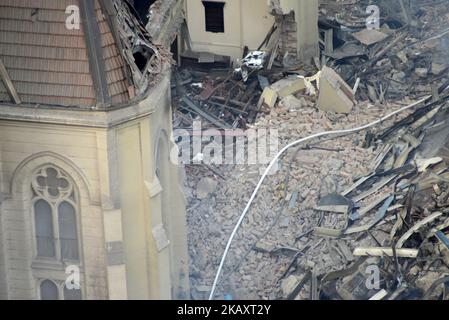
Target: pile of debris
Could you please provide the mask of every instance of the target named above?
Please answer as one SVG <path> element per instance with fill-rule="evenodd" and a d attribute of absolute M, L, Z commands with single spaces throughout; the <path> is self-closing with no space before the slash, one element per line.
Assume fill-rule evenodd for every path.
<path fill-rule="evenodd" d="M 235 129 L 239 128 L 246 129 L 248 124 L 253 124 L 259 115 L 269 113 L 277 101 L 278 96 L 274 96 L 267 88 L 280 80 L 291 76 L 295 78 L 315 75 L 318 70 L 313 67 L 300 64 L 293 67 L 286 67 L 279 60 L 279 51 L 280 29 L 274 25 L 270 30 L 256 51 L 249 52 L 246 47 L 242 59 L 236 62 L 237 66 L 231 66 L 230 58 L 206 52 L 194 52 L 187 50 L 182 55 L 183 69 L 174 71 L 173 82 L 173 99 L 175 107 L 174 118 L 174 128 L 191 129 L 195 119 L 201 119 L 204 123 L 203 128 Z M 298 87 L 293 84 L 295 88 L 288 88 L 289 93 L 297 92 L 304 88 L 304 83 Z M 265 96 L 260 97 L 263 91 Z"/>
<path fill-rule="evenodd" d="M 449 225 L 449 187 L 448 170 L 449 156 L 446 143 L 449 131 L 446 121 L 438 121 L 447 118 L 447 97 L 437 102 L 429 102 L 399 121 L 385 123 L 382 128 L 365 136 L 343 137 L 333 141 L 327 141 L 293 150 L 282 162 L 281 171 L 271 177 L 244 224 L 232 249 L 222 281 L 222 294 L 230 294 L 235 298 L 278 299 L 390 299 L 433 298 L 446 295 L 440 285 L 449 273 L 449 252 L 447 236 Z M 233 171 L 222 170 L 221 176 L 193 167 L 188 168 L 191 178 L 191 188 L 196 190 L 190 197 L 189 223 L 191 227 L 190 247 L 193 264 L 192 270 L 193 296 L 200 299 L 208 292 L 224 243 L 259 177 L 257 168 L 239 166 Z M 332 116 L 306 106 L 293 112 L 291 108 L 298 98 L 290 96 L 279 103 L 279 107 L 257 125 L 282 122 L 285 127 L 281 134 L 282 143 L 288 143 L 292 132 L 297 137 L 341 126 L 340 121 L 350 119 L 356 124 L 374 119 L 383 110 L 374 108 L 371 115 L 364 113 L 367 106 L 357 106 L 350 116 Z M 382 136 L 387 143 L 365 149 L 370 140 L 377 141 Z M 365 285 L 372 272 L 380 271 L 378 279 L 374 277 L 371 288 Z M 295 124 L 298 115 L 308 121 L 303 126 Z"/>
<path fill-rule="evenodd" d="M 449 226 L 449 192 L 447 138 L 449 136 L 447 96 L 435 102 L 430 102 L 377 136 L 387 142 L 379 148 L 378 153 L 372 164 L 372 172 L 356 179 L 354 184 L 341 192 L 323 196 L 315 207 L 316 212 L 332 216 L 330 225 L 323 220 L 312 232 L 315 236 L 336 239 L 342 242 L 349 241 L 357 245 L 352 252 L 336 249 L 337 253 L 356 262 L 345 269 L 319 275 L 313 280 L 313 272 L 306 273 L 293 291 L 289 293 L 289 297 L 294 298 L 299 295 L 303 286 L 310 280 L 312 284 L 309 292 L 312 297 L 351 299 L 423 299 L 439 297 L 444 299 L 449 298 L 441 285 L 448 281 L 449 269 L 449 241 L 447 237 Z M 374 270 L 373 266 L 382 272 L 382 281 L 370 287 L 366 285 L 366 273 Z M 319 284 L 314 286 L 314 281 Z"/>
<path fill-rule="evenodd" d="M 178 124 L 191 127 L 195 115 L 207 119 L 214 128 L 278 128 L 280 146 L 318 132 L 354 128 L 371 122 L 406 105 L 414 104 L 413 108 L 369 130 L 313 143 L 290 151 L 280 162 L 280 170 L 267 179 L 233 243 L 218 289 L 217 296 L 244 299 L 448 299 L 446 285 L 449 274 L 449 144 L 448 76 L 443 72 L 448 68 L 444 59 L 449 35 L 447 9 L 442 1 L 428 1 L 418 9 L 417 1 L 379 2 L 383 16 L 380 30 L 366 30 L 366 8 L 370 1 L 322 1 L 320 23 L 323 33 L 323 62 L 318 62 L 320 71 L 300 67 L 295 71 L 258 69 L 246 79 L 243 69 L 222 72 L 214 71 L 207 75 L 191 71 L 179 75 L 176 86 L 181 103 L 177 108 Z M 229 165 L 221 167 L 187 166 L 188 214 L 192 293 L 193 299 L 204 299 L 208 295 L 227 240 L 258 181 L 265 166 Z M 245 97 L 251 85 L 257 97 Z M 254 112 L 248 118 L 235 110 Z M 226 118 L 225 113 L 230 105 L 234 112 Z"/>
<path fill-rule="evenodd" d="M 280 171 L 271 177 L 244 224 L 232 249 L 223 278 L 224 293 L 230 293 L 235 298 L 277 299 L 284 297 L 276 283 L 291 263 L 292 257 L 307 247 L 298 263 L 315 263 L 315 272 L 325 272 L 341 266 L 342 261 L 336 263 L 330 253 L 325 253 L 328 244 L 317 236 L 309 237 L 311 228 L 317 225 L 321 215 L 314 212 L 316 199 L 351 184 L 351 174 L 368 175 L 368 168 L 374 157 L 373 147 L 362 148 L 365 135 L 358 135 L 312 145 L 299 152 L 293 152 L 282 161 Z M 188 221 L 190 227 L 189 246 L 192 262 L 192 293 L 194 298 L 203 299 L 208 292 L 226 240 L 255 185 L 264 166 L 249 166 L 240 165 L 215 167 L 213 171 L 201 166 L 187 166 L 189 180 L 188 197 L 189 202 Z M 280 144 L 285 145 L 300 137 L 332 129 L 343 129 L 349 122 L 355 126 L 371 122 L 385 113 L 384 108 L 366 104 L 357 104 L 349 115 L 328 113 L 315 108 L 317 97 L 309 94 L 304 88 L 299 93 L 282 98 L 270 114 L 260 118 L 252 128 L 279 127 Z M 394 124 L 393 120 L 384 123 L 384 129 Z M 398 109 L 401 105 L 390 105 L 391 110 Z M 283 216 L 276 220 L 279 210 L 283 211 Z M 284 182 L 286 170 L 290 179 Z M 269 226 L 273 226 L 269 233 L 265 234 Z M 308 236 L 301 239 L 300 233 Z"/>
<path fill-rule="evenodd" d="M 441 1 L 408 1 L 378 1 L 377 8 L 369 9 L 369 1 L 323 1 L 320 12 L 321 42 L 324 58 L 329 66 L 335 70 L 351 85 L 358 88 L 358 99 L 383 103 L 387 100 L 397 100 L 405 97 L 414 98 L 431 93 L 437 96 L 439 87 L 447 87 L 449 77 L 445 72 L 449 66 L 446 56 L 449 42 L 449 9 L 446 3 Z"/>
<path fill-rule="evenodd" d="M 207 73 L 185 69 L 177 74 L 176 81 L 176 91 L 177 96 L 174 100 L 176 105 L 175 120 L 175 127 L 187 128 L 191 128 L 195 119 L 199 117 L 204 121 L 203 127 L 213 127 L 223 129 L 246 128 L 246 124 L 254 122 L 258 114 L 261 110 L 257 108 L 258 96 L 260 96 L 260 83 L 257 76 L 250 79 L 245 83 L 243 80 L 235 80 L 233 71 L 225 70 L 211 71 Z"/>
<path fill-rule="evenodd" d="M 191 261 L 192 296 L 196 299 L 206 298 L 225 243 L 235 224 L 238 217 L 260 176 L 260 171 L 265 165 L 232 165 L 208 167 L 197 165 L 186 166 L 188 181 L 187 187 L 189 238 L 189 246 Z M 273 247 L 295 246 L 292 240 L 297 233 L 316 222 L 310 211 L 319 194 L 329 192 L 325 186 L 337 182 L 348 184 L 349 172 L 363 173 L 362 168 L 369 164 L 372 151 L 354 146 L 353 138 L 340 140 L 332 146 L 324 146 L 328 151 L 310 146 L 310 150 L 299 154 L 291 172 L 292 176 L 288 185 L 292 216 L 288 215 L 279 220 L 279 225 L 264 240 Z M 288 164 L 286 159 L 281 165 L 280 171 L 272 176 L 244 224 L 232 249 L 224 274 L 223 284 L 226 289 L 220 292 L 230 294 L 236 299 L 255 298 L 279 298 L 273 288 L 273 282 L 276 276 L 280 277 L 280 273 L 275 271 L 291 259 L 284 256 L 285 250 L 274 250 L 273 255 L 268 252 L 251 251 L 243 262 L 238 270 L 233 270 L 248 250 L 254 246 L 273 220 L 280 202 L 284 197 L 284 171 Z M 357 107 L 353 115 L 329 116 L 323 111 L 313 108 L 317 99 L 301 93 L 296 96 L 291 95 L 280 100 L 278 107 L 273 109 L 270 114 L 262 117 L 251 128 L 279 127 L 279 144 L 289 144 L 296 136 L 302 136 L 340 126 L 347 121 L 360 123 L 368 119 L 376 119 L 381 110 L 373 107 L 369 109 Z M 363 140 L 363 134 L 357 138 Z"/>

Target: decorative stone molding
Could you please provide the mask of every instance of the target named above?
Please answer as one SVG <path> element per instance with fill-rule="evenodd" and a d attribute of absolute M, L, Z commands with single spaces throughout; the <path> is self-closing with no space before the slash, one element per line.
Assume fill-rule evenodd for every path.
<path fill-rule="evenodd" d="M 11 185 L 10 196 L 21 192 L 24 185 L 24 181 L 29 180 L 36 168 L 50 164 L 54 167 L 59 168 L 66 172 L 73 179 L 75 184 L 79 187 L 80 196 L 89 199 L 90 205 L 99 205 L 99 199 L 93 199 L 92 190 L 86 177 L 80 169 L 70 160 L 54 152 L 47 151 L 34 154 L 21 162 L 16 168 L 12 176 Z M 39 190 L 37 181 L 32 185 Z"/>

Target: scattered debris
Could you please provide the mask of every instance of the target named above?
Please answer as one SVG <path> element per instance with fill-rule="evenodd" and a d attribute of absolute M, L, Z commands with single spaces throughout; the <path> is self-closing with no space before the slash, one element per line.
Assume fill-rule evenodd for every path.
<path fill-rule="evenodd" d="M 338 194 L 330 194 L 330 195 L 323 197 L 315 208 L 316 210 L 330 212 L 347 214 L 348 212 L 352 210 L 352 205 L 351 201 L 350 201 L 344 197 Z"/>
<path fill-rule="evenodd" d="M 361 133 L 318 140 L 289 151 L 279 164 L 280 170 L 270 176 L 244 222 L 231 249 L 218 292 L 222 298 L 227 294 L 265 299 L 354 299 L 377 300 L 416 299 L 448 299 L 446 287 L 449 270 L 449 180 L 448 163 L 449 75 L 445 73 L 449 65 L 445 59 L 449 41 L 449 7 L 440 1 L 382 2 L 380 30 L 366 30 L 366 9 L 369 1 L 321 1 L 320 18 L 322 58 L 315 69 L 298 64 L 285 66 L 282 58 L 274 57 L 276 46 L 272 45 L 265 57 L 254 57 L 257 63 L 243 76 L 229 68 L 204 72 L 189 70 L 177 75 L 175 121 L 179 127 L 190 128 L 195 117 L 206 119 L 214 128 L 279 128 L 279 146 L 285 146 L 299 138 L 326 131 L 347 129 L 370 123 L 406 105 L 413 105 L 412 109 Z M 208 196 L 207 202 L 192 196 L 188 198 L 190 210 L 190 252 L 193 267 L 201 270 L 200 275 L 191 276 L 194 285 L 212 284 L 227 238 L 266 166 L 238 164 L 222 168 L 223 181 Z M 200 180 L 211 173 L 198 166 L 187 166 L 188 186 L 195 189 Z M 381 271 L 381 281 L 370 290 L 365 284 L 371 267 Z M 220 225 L 220 235 L 207 240 L 200 237 L 213 224 Z M 276 42 L 279 37 L 274 27 L 263 43 Z M 196 108 L 182 98 L 183 91 Z"/>

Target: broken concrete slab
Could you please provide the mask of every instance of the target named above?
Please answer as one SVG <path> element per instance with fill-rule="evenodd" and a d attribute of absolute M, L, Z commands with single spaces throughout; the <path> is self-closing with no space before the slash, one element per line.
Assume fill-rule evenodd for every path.
<path fill-rule="evenodd" d="M 207 198 L 211 193 L 215 192 L 218 185 L 218 182 L 210 178 L 204 178 L 199 181 L 199 182 L 197 186 L 196 193 L 196 197 L 201 200 Z"/>
<path fill-rule="evenodd" d="M 284 79 L 283 79 L 271 85 L 271 88 L 281 99 L 293 94 L 295 94 L 302 90 L 306 89 L 305 78 L 303 77 L 289 77 Z"/>
<path fill-rule="evenodd" d="M 382 41 L 386 39 L 388 35 L 384 33 L 374 29 L 363 29 L 363 30 L 356 33 L 352 34 L 354 38 L 355 38 L 360 42 L 365 45 L 369 46 Z"/>
<path fill-rule="evenodd" d="M 397 53 L 396 56 L 400 59 L 402 63 L 406 63 L 408 62 L 408 58 L 406 53 L 405 51 L 401 51 Z"/>
<path fill-rule="evenodd" d="M 418 159 L 415 161 L 418 169 L 418 172 L 421 173 L 427 171 L 428 168 L 434 165 L 441 163 L 443 160 L 443 158 L 439 157 L 433 157 L 435 158 L 425 159 Z"/>
<path fill-rule="evenodd" d="M 293 275 L 291 275 L 285 279 L 281 282 L 281 289 L 283 297 L 286 298 L 293 292 L 300 282 L 302 280 L 298 277 Z"/>
<path fill-rule="evenodd" d="M 347 213 L 352 209 L 353 205 L 351 201 L 347 199 L 343 196 L 335 193 L 324 196 L 322 199 L 321 199 L 315 208 L 316 210 L 321 211 L 339 213 L 345 214 Z"/>
<path fill-rule="evenodd" d="M 448 66 L 448 65 L 440 63 L 437 63 L 433 62 L 431 68 L 432 75 L 433 74 L 438 76 L 442 74 L 443 74 L 443 72 L 447 70 Z"/>
<path fill-rule="evenodd" d="M 278 99 L 278 93 L 270 87 L 266 87 L 263 92 L 259 100 L 257 107 L 259 111 L 263 105 L 270 109 L 274 107 Z"/>
<path fill-rule="evenodd" d="M 331 68 L 325 66 L 322 70 L 320 75 L 319 86 L 320 91 L 318 101 L 318 106 L 321 110 L 347 114 L 351 112 L 356 103 L 352 88 Z"/>
<path fill-rule="evenodd" d="M 428 69 L 426 68 L 417 68 L 415 69 L 415 73 L 418 77 L 422 78 L 426 78 L 428 74 Z"/>
<path fill-rule="evenodd" d="M 274 244 L 263 240 L 261 241 L 259 241 L 255 246 L 255 250 L 259 252 L 266 253 L 270 253 L 274 251 L 276 247 L 275 246 Z"/>

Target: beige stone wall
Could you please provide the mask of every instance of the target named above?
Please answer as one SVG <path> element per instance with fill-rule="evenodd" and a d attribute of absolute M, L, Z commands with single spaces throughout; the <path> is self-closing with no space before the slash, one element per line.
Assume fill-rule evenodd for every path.
<path fill-rule="evenodd" d="M 218 33 L 206 32 L 204 7 L 201 0 L 186 0 L 186 17 L 193 44 L 193 49 L 197 51 L 204 51 L 231 56 L 234 60 L 242 58 L 243 50 L 246 45 L 251 50 L 255 50 L 262 42 L 274 23 L 274 18 L 268 12 L 267 0 L 229 0 L 225 1 L 224 13 L 225 25 L 225 33 Z"/>
<path fill-rule="evenodd" d="M 170 160 L 169 155 L 175 144 L 170 140 L 171 124 L 171 108 L 159 108 L 147 118 L 125 124 L 117 128 L 117 142 L 119 158 L 118 163 L 119 172 L 121 201 L 123 215 L 123 229 L 128 286 L 133 289 L 128 290 L 129 298 L 134 299 L 188 299 L 188 265 L 186 235 L 185 201 L 179 186 L 178 175 L 178 168 Z M 154 230 L 161 226 L 170 243 L 165 246 L 158 245 Z M 159 105 L 170 105 L 169 95 L 160 95 Z M 141 104 L 154 103 L 150 98 Z"/>
<path fill-rule="evenodd" d="M 86 299 L 107 299 L 106 268 L 106 254 L 104 246 L 102 210 L 100 200 L 99 169 L 96 131 L 81 128 L 5 121 L 0 121 L 0 140 L 2 177 L 1 190 L 5 198 L 1 205 L 4 257 L 6 261 L 6 272 L 8 299 L 37 299 L 37 286 L 39 279 L 52 275 L 46 270 L 31 267 L 34 260 L 34 245 L 31 208 L 31 175 L 42 165 L 51 164 L 61 169 L 71 176 L 79 192 L 80 215 L 78 221 L 82 231 L 81 248 L 83 260 L 82 270 L 85 280 L 83 292 Z"/>
<path fill-rule="evenodd" d="M 188 272 L 185 206 L 178 179 L 178 167 L 170 163 L 167 154 L 173 145 L 169 138 L 171 134 L 170 84 L 168 74 L 164 80 L 150 92 L 146 99 L 137 104 L 116 111 L 92 114 L 88 112 L 54 111 L 34 109 L 31 115 L 29 109 L 23 109 L 24 121 L 17 120 L 23 115 L 15 106 L 6 106 L 0 113 L 0 299 L 37 299 L 40 280 L 48 278 L 63 282 L 65 278 L 63 270 L 55 271 L 33 265 L 34 255 L 33 218 L 31 212 L 31 177 L 33 172 L 41 166 L 50 164 L 59 168 L 69 175 L 78 189 L 80 212 L 79 217 L 82 265 L 82 289 L 84 299 L 139 299 L 188 298 Z M 165 229 L 169 242 L 167 246 L 159 246 L 157 240 L 160 235 L 157 231 L 161 225 Z M 162 140 L 165 146 L 165 156 L 158 156 Z M 8 114 L 1 112 L 7 108 Z"/>

